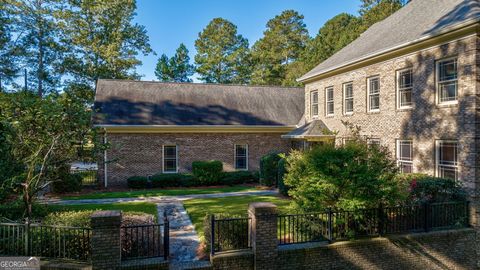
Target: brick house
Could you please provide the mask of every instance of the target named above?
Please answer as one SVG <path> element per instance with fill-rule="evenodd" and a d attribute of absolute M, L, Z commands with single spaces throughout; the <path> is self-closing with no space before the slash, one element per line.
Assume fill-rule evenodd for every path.
<path fill-rule="evenodd" d="M 300 88 L 181 83 L 169 83 L 114 80 L 98 80 L 96 87 L 94 125 L 104 130 L 104 139 L 109 145 L 109 149 L 104 152 L 99 163 L 99 176 L 105 186 L 118 185 L 125 185 L 127 177 L 136 176 L 145 176 L 161 173 L 189 172 L 193 161 L 202 160 L 219 160 L 223 162 L 225 171 L 245 170 L 258 171 L 260 158 L 270 152 L 287 152 L 291 147 L 289 140 L 282 139 L 281 135 L 289 132 L 295 129 L 304 112 L 304 90 Z"/>
<path fill-rule="evenodd" d="M 462 182 L 471 195 L 473 202 L 477 203 L 480 189 L 480 106 L 479 102 L 480 88 L 480 2 L 473 0 L 414 0 L 391 16 L 371 27 L 353 42 L 298 79 L 305 84 L 305 123 L 319 122 L 330 130 L 337 132 L 335 138 L 337 145 L 349 139 L 349 131 L 341 121 L 346 121 L 361 128 L 361 133 L 371 142 L 387 146 L 395 156 L 402 172 L 421 172 L 455 179 Z"/>
<path fill-rule="evenodd" d="M 298 80 L 306 85 L 304 89 L 292 88 L 183 84 L 172 84 L 99 80 L 97 87 L 95 124 L 106 130 L 106 138 L 113 146 L 105 154 L 110 162 L 100 168 L 110 183 L 121 183 L 129 176 L 171 171 L 189 171 L 192 160 L 217 159 L 223 162 L 227 170 L 242 169 L 257 170 L 259 158 L 270 151 L 287 151 L 291 148 L 331 141 L 341 144 L 349 138 L 348 130 L 342 122 L 346 121 L 359 126 L 369 142 L 384 145 L 390 149 L 403 172 L 422 172 L 458 180 L 468 189 L 474 202 L 478 202 L 480 169 L 480 123 L 479 106 L 480 84 L 480 4 L 478 0 L 412 0 L 409 4 L 384 20 L 372 26 L 353 42 L 307 73 Z"/>

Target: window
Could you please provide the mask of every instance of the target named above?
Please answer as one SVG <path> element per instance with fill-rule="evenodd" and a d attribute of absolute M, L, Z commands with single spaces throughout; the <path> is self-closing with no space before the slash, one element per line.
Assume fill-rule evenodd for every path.
<path fill-rule="evenodd" d="M 334 115 L 334 96 L 333 87 L 329 87 L 325 89 L 326 112 L 326 115 L 329 116 Z"/>
<path fill-rule="evenodd" d="M 458 92 L 457 69 L 457 59 L 448 59 L 446 60 L 438 61 L 436 66 L 437 72 L 437 103 L 441 104 L 457 103 Z"/>
<path fill-rule="evenodd" d="M 347 83 L 343 85 L 343 94 L 344 100 L 343 104 L 344 108 L 344 114 L 353 114 L 353 84 L 351 83 Z"/>
<path fill-rule="evenodd" d="M 380 139 L 378 138 L 368 138 L 367 141 L 368 146 L 371 146 L 369 147 L 374 146 L 379 147 L 380 145 Z"/>
<path fill-rule="evenodd" d="M 235 145 L 235 169 L 240 170 L 248 170 L 248 145 L 246 144 L 237 144 L 239 145 Z"/>
<path fill-rule="evenodd" d="M 436 142 L 436 151 L 437 177 L 448 178 L 456 180 L 458 179 L 458 143 L 455 141 L 444 141 L 440 140 Z"/>
<path fill-rule="evenodd" d="M 398 107 L 399 109 L 406 108 L 411 108 L 412 104 L 412 96 L 413 82 L 412 69 L 405 69 L 407 70 L 402 70 L 397 72 L 397 96 L 398 100 L 397 101 Z"/>
<path fill-rule="evenodd" d="M 311 117 L 318 116 L 318 91 L 312 91 L 311 94 Z"/>
<path fill-rule="evenodd" d="M 175 145 L 164 145 L 163 148 L 163 172 L 166 173 L 174 173 L 178 172 L 178 155 L 177 146 Z"/>
<path fill-rule="evenodd" d="M 399 168 L 401 173 L 412 173 L 413 171 L 413 144 L 411 140 L 397 140 L 397 164 Z"/>
<path fill-rule="evenodd" d="M 380 107 L 380 82 L 379 77 L 368 78 L 368 86 L 367 84 L 368 91 L 367 104 L 368 108 L 368 112 L 379 111 Z"/>

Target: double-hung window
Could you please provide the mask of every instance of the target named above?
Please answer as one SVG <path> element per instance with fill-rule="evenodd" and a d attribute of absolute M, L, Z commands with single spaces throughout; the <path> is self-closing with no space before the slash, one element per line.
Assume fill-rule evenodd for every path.
<path fill-rule="evenodd" d="M 351 83 L 345 83 L 343 86 L 343 95 L 344 101 L 343 99 L 344 114 L 346 115 L 353 114 L 353 106 L 354 102 L 353 95 L 353 84 Z"/>
<path fill-rule="evenodd" d="M 248 170 L 248 145 L 246 144 L 236 144 L 235 147 L 235 157 L 234 155 L 235 163 L 235 169 L 238 170 Z"/>
<path fill-rule="evenodd" d="M 397 140 L 397 164 L 399 168 L 401 173 L 412 173 L 413 169 L 413 144 L 411 140 Z"/>
<path fill-rule="evenodd" d="M 334 91 L 333 87 L 327 87 L 325 90 L 325 100 L 326 116 L 330 116 L 334 115 Z"/>
<path fill-rule="evenodd" d="M 178 150 L 176 145 L 164 145 L 163 148 L 163 172 L 166 173 L 174 173 L 178 172 Z"/>
<path fill-rule="evenodd" d="M 367 97 L 367 107 L 369 112 L 373 112 L 381 110 L 380 109 L 380 81 L 379 77 L 370 77 L 372 78 L 368 78 L 367 89 L 368 96 Z"/>
<path fill-rule="evenodd" d="M 310 95 L 311 111 L 311 117 L 314 117 L 318 116 L 318 91 L 312 91 Z"/>
<path fill-rule="evenodd" d="M 381 144 L 381 142 L 379 138 L 368 138 L 367 141 L 367 145 L 370 147 L 379 147 Z"/>
<path fill-rule="evenodd" d="M 458 95 L 458 81 L 457 74 L 458 76 L 457 65 L 457 58 L 438 61 L 436 64 L 437 82 L 437 104 L 453 104 L 457 103 Z"/>
<path fill-rule="evenodd" d="M 404 69 L 406 70 L 401 70 L 397 72 L 397 108 L 402 109 L 407 108 L 411 108 L 412 106 L 412 100 L 413 80 L 412 69 Z"/>
<path fill-rule="evenodd" d="M 458 180 L 458 145 L 457 141 L 453 141 L 437 140 L 436 143 L 436 162 L 437 168 L 436 172 L 438 177 L 447 178 Z"/>

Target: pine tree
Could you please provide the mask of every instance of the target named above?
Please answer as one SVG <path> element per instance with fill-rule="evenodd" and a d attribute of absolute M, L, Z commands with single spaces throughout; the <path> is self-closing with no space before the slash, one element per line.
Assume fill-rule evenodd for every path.
<path fill-rule="evenodd" d="M 20 52 L 14 47 L 15 43 L 12 39 L 13 28 L 15 24 L 14 19 L 11 15 L 6 3 L 2 2 L 0 5 L 0 92 L 4 90 L 6 85 L 10 84 L 14 79 L 17 74 L 18 70 L 18 57 L 17 57 Z"/>
<path fill-rule="evenodd" d="M 195 42 L 197 53 L 195 57 L 196 71 L 199 74 L 202 81 L 210 83 L 233 83 L 244 84 L 249 82 L 250 75 L 249 48 L 247 39 L 237 33 L 237 28 L 233 23 L 221 18 L 214 18 L 199 35 L 198 39 Z"/>
<path fill-rule="evenodd" d="M 295 85 L 294 76 L 290 75 L 288 79 L 287 76 L 290 68 L 294 67 L 298 69 L 297 65 L 292 66 L 299 58 L 309 39 L 309 35 L 303 20 L 304 16 L 293 10 L 287 10 L 268 21 L 266 30 L 263 37 L 255 43 L 252 49 L 252 56 L 254 63 L 254 68 L 251 81 L 255 84 L 284 85 Z M 299 76 L 302 74 L 296 74 Z"/>
<path fill-rule="evenodd" d="M 190 63 L 190 59 L 188 55 L 189 52 L 185 45 L 182 43 L 176 51 L 175 55 L 171 58 L 168 58 L 164 53 L 159 59 L 155 71 L 155 75 L 160 81 L 169 82 L 193 82 L 190 78 L 194 73 L 194 66 Z"/>
<path fill-rule="evenodd" d="M 63 4 L 61 0 L 11 0 L 10 5 L 17 19 L 16 24 L 19 44 L 15 45 L 23 51 L 21 59 L 22 63 L 29 71 L 28 88 L 36 92 L 39 96 L 43 96 L 44 93 L 57 91 L 61 78 L 62 72 L 60 68 L 63 59 L 64 49 L 59 42 L 59 30 L 58 23 L 54 15 L 60 10 Z"/>
<path fill-rule="evenodd" d="M 135 72 L 135 68 L 142 63 L 136 56 L 140 53 L 146 55 L 152 52 L 146 31 L 143 26 L 133 23 L 136 7 L 136 0 L 69 0 L 69 7 L 61 13 L 62 23 L 62 29 L 64 33 L 65 46 L 71 46 L 72 48 L 65 61 L 65 72 L 74 77 L 76 82 L 92 86 L 96 79 L 100 78 L 115 79 L 137 79 L 141 76 Z"/>

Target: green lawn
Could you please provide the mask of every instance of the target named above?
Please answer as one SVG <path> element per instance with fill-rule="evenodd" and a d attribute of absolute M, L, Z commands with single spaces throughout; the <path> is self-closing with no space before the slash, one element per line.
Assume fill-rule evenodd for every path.
<path fill-rule="evenodd" d="M 240 215 L 247 215 L 248 204 L 254 202 L 270 202 L 274 203 L 279 207 L 279 211 L 286 211 L 290 203 L 289 200 L 274 196 L 257 196 L 251 195 L 253 196 L 226 197 L 222 198 L 200 199 L 195 199 L 184 201 L 184 205 L 192 221 L 199 236 L 203 237 L 203 220 L 206 214 L 217 214 Z"/>
<path fill-rule="evenodd" d="M 121 210 L 125 212 L 142 212 L 153 215 L 158 218 L 157 215 L 157 208 L 154 203 L 142 202 L 127 202 L 123 203 L 101 204 L 92 204 L 70 205 L 49 205 L 48 208 L 49 212 L 67 211 L 94 210 Z"/>
<path fill-rule="evenodd" d="M 143 197 L 166 196 L 190 195 L 199 194 L 209 194 L 229 192 L 238 192 L 243 191 L 258 190 L 257 188 L 250 186 L 232 186 L 232 187 L 196 188 L 171 189 L 155 190 L 136 190 L 116 192 L 98 192 L 87 194 L 80 195 L 76 196 L 62 196 L 61 199 L 75 200 L 84 199 L 94 199 L 117 198 L 124 198 Z"/>

